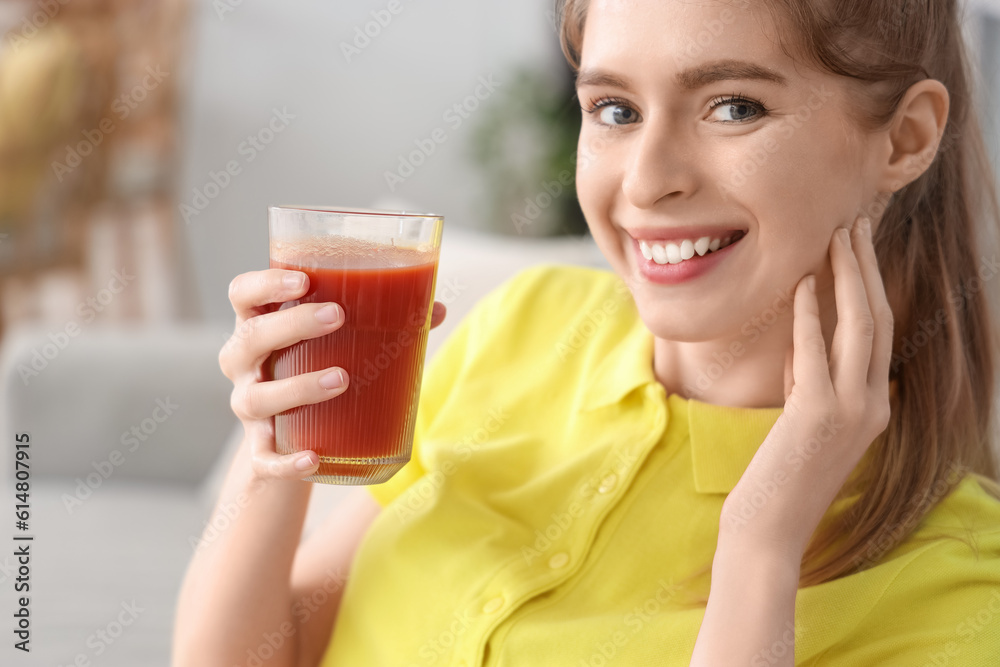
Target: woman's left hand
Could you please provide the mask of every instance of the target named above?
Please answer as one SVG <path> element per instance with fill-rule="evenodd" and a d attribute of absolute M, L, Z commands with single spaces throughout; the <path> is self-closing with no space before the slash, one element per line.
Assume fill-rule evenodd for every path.
<path fill-rule="evenodd" d="M 821 329 L 814 276 L 806 276 L 797 286 L 794 301 L 793 352 L 786 365 L 785 408 L 739 481 L 725 501 L 720 519 L 720 538 L 756 549 L 767 549 L 800 560 L 816 528 L 850 474 L 876 437 L 886 428 L 890 417 L 889 371 L 893 338 L 893 317 L 878 268 L 869 221 L 859 217 L 849 235 L 845 227 L 835 230 L 830 247 L 838 319 L 829 358 Z"/>

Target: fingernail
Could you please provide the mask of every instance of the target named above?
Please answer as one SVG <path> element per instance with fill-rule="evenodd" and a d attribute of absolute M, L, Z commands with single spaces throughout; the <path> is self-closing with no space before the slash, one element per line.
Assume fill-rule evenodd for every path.
<path fill-rule="evenodd" d="M 816 293 L 815 276 L 810 275 L 806 279 L 806 283 L 808 288 L 812 293 Z"/>
<path fill-rule="evenodd" d="M 324 388 L 329 389 L 334 389 L 342 386 L 346 383 L 346 379 L 342 370 L 337 369 L 322 376 L 319 381 L 320 385 Z"/>
<path fill-rule="evenodd" d="M 327 324 L 331 324 L 337 322 L 340 318 L 340 309 L 335 303 L 322 308 L 315 313 L 315 317 L 322 323 Z"/>
<path fill-rule="evenodd" d="M 310 455 L 305 455 L 296 460 L 295 464 L 295 468 L 299 470 L 306 470 L 311 468 L 316 465 L 311 459 Z"/>
<path fill-rule="evenodd" d="M 838 231 L 842 242 L 846 245 L 850 246 L 850 235 L 849 231 L 845 228 L 840 228 Z"/>
<path fill-rule="evenodd" d="M 283 278 L 283 282 L 286 288 L 291 290 L 295 290 L 299 289 L 303 286 L 305 277 L 302 273 L 296 274 L 288 274 Z"/>

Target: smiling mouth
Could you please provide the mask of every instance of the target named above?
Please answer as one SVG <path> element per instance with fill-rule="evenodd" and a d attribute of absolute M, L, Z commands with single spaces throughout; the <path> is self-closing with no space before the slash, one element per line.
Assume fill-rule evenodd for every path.
<path fill-rule="evenodd" d="M 666 242 L 655 242 L 643 240 L 638 241 L 641 253 L 646 259 L 661 265 L 670 264 L 678 264 L 691 259 L 708 255 L 723 249 L 738 242 L 747 234 L 743 231 L 735 231 L 723 236 L 711 237 L 707 236 L 694 239 L 688 239 Z"/>

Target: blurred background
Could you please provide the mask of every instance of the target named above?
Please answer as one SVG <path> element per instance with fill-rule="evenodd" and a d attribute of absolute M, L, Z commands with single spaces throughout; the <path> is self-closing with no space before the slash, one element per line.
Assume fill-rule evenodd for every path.
<path fill-rule="evenodd" d="M 176 592 L 206 522 L 224 469 L 243 432 L 229 408 L 231 385 L 220 373 L 216 356 L 234 326 L 227 286 L 238 273 L 268 267 L 266 206 L 278 203 L 428 210 L 446 217 L 436 297 L 449 307 L 448 320 L 429 337 L 429 357 L 479 297 L 522 268 L 542 261 L 607 266 L 587 233 L 572 187 L 572 161 L 580 116 L 569 71 L 559 51 L 552 0 L 469 3 L 456 0 L 250 3 L 239 0 L 1 0 L 0 5 L 0 401 L 0 464 L 5 472 L 4 501 L 13 504 L 13 435 L 30 433 L 32 566 L 30 658 L 4 645 L 0 664 L 167 665 Z M 997 157 L 1000 98 L 1000 0 L 967 0 L 967 31 L 976 54 L 988 142 Z M 14 550 L 0 547 L 0 610 L 13 610 Z M 305 533 L 340 499 L 341 488 L 316 486 Z"/>

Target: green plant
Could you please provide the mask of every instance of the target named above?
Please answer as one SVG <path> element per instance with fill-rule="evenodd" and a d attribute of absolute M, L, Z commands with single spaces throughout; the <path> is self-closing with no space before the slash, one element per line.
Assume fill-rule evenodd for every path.
<path fill-rule="evenodd" d="M 575 157 L 581 117 L 571 70 L 564 68 L 557 75 L 521 66 L 506 77 L 509 82 L 496 101 L 482 110 L 472 135 L 471 158 L 484 174 L 487 184 L 486 204 L 491 229 L 508 233 L 538 236 L 563 234 L 580 235 L 588 230 L 577 200 L 575 188 Z"/>

